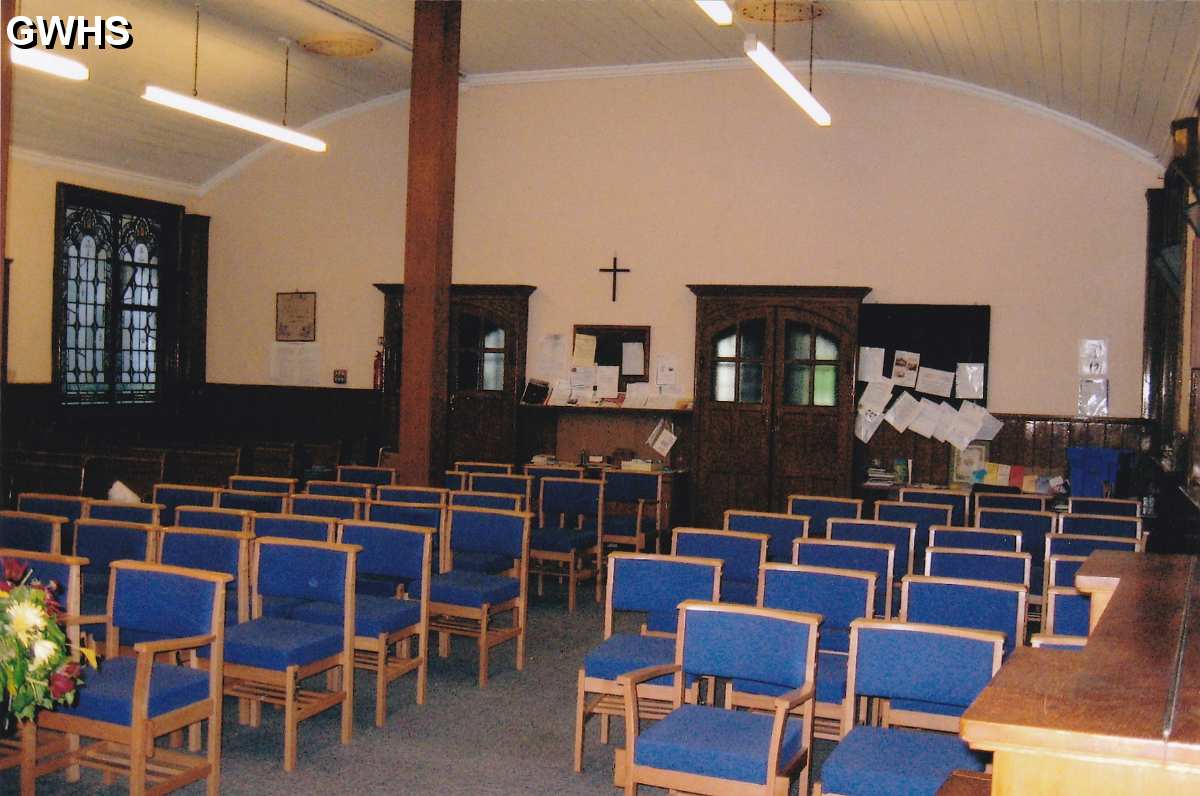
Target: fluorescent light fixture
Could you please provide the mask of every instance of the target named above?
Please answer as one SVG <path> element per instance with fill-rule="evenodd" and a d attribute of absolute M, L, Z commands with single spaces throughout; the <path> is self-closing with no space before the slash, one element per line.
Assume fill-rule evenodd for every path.
<path fill-rule="evenodd" d="M 767 47 L 757 40 L 756 36 L 751 35 L 745 39 L 744 48 L 748 57 L 758 66 L 786 93 L 807 112 L 816 124 L 823 127 L 831 124 L 831 116 L 823 107 L 792 73 Z"/>
<path fill-rule="evenodd" d="M 201 100 L 152 85 L 147 85 L 141 98 L 159 104 L 296 146 L 315 152 L 326 152 L 326 142 L 309 135 Z"/>
<path fill-rule="evenodd" d="M 725 0 L 695 0 L 696 4 L 705 12 L 714 23 L 720 26 L 728 26 L 733 24 L 733 11 Z"/>
<path fill-rule="evenodd" d="M 79 81 L 87 80 L 89 76 L 89 68 L 81 63 L 46 51 L 42 49 L 22 49 L 10 44 L 10 58 L 13 64 L 34 69 L 63 78 Z"/>

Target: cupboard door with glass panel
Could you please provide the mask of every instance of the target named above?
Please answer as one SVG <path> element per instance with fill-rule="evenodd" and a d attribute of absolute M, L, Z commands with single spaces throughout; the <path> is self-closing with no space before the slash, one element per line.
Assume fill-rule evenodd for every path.
<path fill-rule="evenodd" d="M 849 495 L 851 484 L 854 404 L 853 395 L 858 309 L 867 289 L 734 286 L 691 286 L 698 298 L 695 422 L 696 426 L 696 522 L 719 523 L 725 508 L 784 510 L 788 493 Z"/>

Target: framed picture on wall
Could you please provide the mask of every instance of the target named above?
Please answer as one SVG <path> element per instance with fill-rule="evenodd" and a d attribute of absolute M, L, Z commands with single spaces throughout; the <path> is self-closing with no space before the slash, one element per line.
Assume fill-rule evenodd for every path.
<path fill-rule="evenodd" d="M 276 341 L 285 342 L 312 342 L 316 340 L 316 292 L 282 292 L 276 294 Z"/>
<path fill-rule="evenodd" d="M 968 486 L 982 480 L 979 471 L 986 472 L 990 445 L 988 441 L 975 441 L 961 451 L 951 445 L 950 476 L 950 486 Z"/>

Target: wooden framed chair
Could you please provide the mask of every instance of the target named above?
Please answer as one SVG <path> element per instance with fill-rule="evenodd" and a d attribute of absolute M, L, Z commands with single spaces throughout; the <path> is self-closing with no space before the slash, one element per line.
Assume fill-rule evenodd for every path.
<path fill-rule="evenodd" d="M 1090 633 L 1090 596 L 1079 591 L 1072 587 L 1051 587 L 1047 592 L 1046 610 L 1044 617 L 1044 633 L 1054 636 L 1087 637 Z"/>
<path fill-rule="evenodd" d="M 225 624 L 236 624 L 247 621 L 250 617 L 250 546 L 252 537 L 249 533 L 202 529 L 172 527 L 161 529 L 158 541 L 159 546 L 156 558 L 159 563 L 172 566 L 186 566 L 230 575 L 232 580 L 225 590 Z"/>
<path fill-rule="evenodd" d="M 765 534 L 769 536 L 767 548 L 767 560 L 786 563 L 790 561 L 793 540 L 808 537 L 808 518 L 799 515 L 732 509 L 727 509 L 724 514 L 723 527 L 729 530 Z"/>
<path fill-rule="evenodd" d="M 981 492 L 975 492 L 973 496 L 975 517 L 980 509 L 987 508 L 1010 509 L 1040 512 L 1048 510 L 1048 498 L 1040 495 Z"/>
<path fill-rule="evenodd" d="M 165 526 L 178 524 L 175 511 L 182 506 L 190 506 L 211 508 L 216 507 L 220 488 L 182 484 L 156 484 L 153 488 L 153 502 L 161 507 L 159 514 L 159 523 Z"/>
<path fill-rule="evenodd" d="M 1048 588 L 1057 586 L 1075 588 L 1075 577 L 1078 570 L 1086 560 L 1086 556 L 1058 555 L 1048 556 L 1046 568 Z"/>
<path fill-rule="evenodd" d="M 290 496 L 288 513 L 298 516 L 324 517 L 339 520 L 351 520 L 362 519 L 364 512 L 365 500 L 360 498 L 335 495 L 324 495 L 301 493 Z"/>
<path fill-rule="evenodd" d="M 605 470 L 602 475 L 605 492 L 605 513 L 606 521 L 601 543 L 606 550 L 612 547 L 629 547 L 635 552 L 650 550 L 656 552 L 663 547 L 659 539 L 664 530 L 667 519 L 662 516 L 663 496 L 663 473 L 614 470 Z"/>
<path fill-rule="evenodd" d="M 105 617 L 107 654 L 99 670 L 88 670 L 85 685 L 74 705 L 39 713 L 36 722 L 27 725 L 23 742 L 22 778 L 31 794 L 37 777 L 66 768 L 69 781 L 78 781 L 77 766 L 95 767 L 109 776 L 117 772 L 129 778 L 131 794 L 166 793 L 204 778 L 209 796 L 220 793 L 221 687 L 224 634 L 225 585 L 231 578 L 225 574 L 132 561 L 114 561 Z M 155 746 L 155 739 L 186 727 L 198 728 L 202 721 L 208 721 L 206 754 L 200 755 L 199 732 L 194 730 L 189 752 Z M 70 741 L 64 753 L 38 758 L 37 733 L 43 729 L 65 733 Z M 134 644 L 134 657 L 119 657 L 122 633 L 141 632 L 170 637 Z M 187 657 L 184 665 L 162 662 L 164 652 Z M 197 651 L 204 647 L 208 656 L 208 672 L 200 669 Z M 96 737 L 96 743 L 79 747 L 78 736 Z"/>
<path fill-rule="evenodd" d="M 338 542 L 361 548 L 357 558 L 357 576 L 370 575 L 379 578 L 394 578 L 407 584 L 408 589 L 402 597 L 359 594 L 355 597 L 354 659 L 356 668 L 373 672 L 375 676 L 375 725 L 383 728 L 386 720 L 388 684 L 410 672 L 417 672 L 416 701 L 419 705 L 425 702 L 428 655 L 428 606 L 433 531 L 425 528 L 358 521 L 339 524 Z M 291 617 L 298 620 L 340 626 L 342 617 L 338 606 L 328 603 L 306 603 L 291 611 Z M 416 656 L 410 651 L 413 639 L 417 646 Z"/>
<path fill-rule="evenodd" d="M 915 623 L 895 623 L 871 618 L 853 621 L 843 725 L 848 730 L 822 766 L 821 781 L 814 789 L 814 796 L 868 793 L 936 793 L 948 776 L 956 770 L 983 772 L 985 761 L 955 734 L 913 728 L 923 726 L 922 717 L 911 712 L 894 711 L 877 701 L 873 716 L 860 712 L 861 698 L 942 705 L 961 714 L 988 683 L 1001 666 L 1003 639 L 1002 633 Z"/>
<path fill-rule="evenodd" d="M 1044 552 L 1043 567 L 1044 577 L 1041 586 L 1044 595 L 1050 586 L 1050 563 L 1054 558 L 1084 559 L 1096 550 L 1114 550 L 1132 552 L 1142 552 L 1141 544 L 1138 540 L 1109 536 L 1097 536 L 1057 533 L 1047 536 Z M 1073 589 L 1073 581 L 1069 585 Z"/>
<path fill-rule="evenodd" d="M 251 726 L 260 727 L 262 703 L 280 706 L 284 708 L 284 771 L 293 771 L 296 765 L 298 725 L 302 721 L 331 708 L 341 707 L 341 744 L 349 744 L 353 732 L 354 594 L 356 546 L 266 537 L 257 539 L 254 547 L 252 620 L 230 627 L 226 635 L 224 694 L 250 701 L 245 713 Z M 314 601 L 336 605 L 343 612 L 341 625 L 314 624 L 279 616 L 263 616 L 263 599 L 274 598 L 294 606 Z M 305 687 L 304 681 L 326 672 L 326 690 Z"/>
<path fill-rule="evenodd" d="M 1013 584 L 952 578 L 912 575 L 905 578 L 902 584 L 900 621 L 982 630 L 993 630 L 1004 634 L 1004 654 L 1006 658 L 1016 647 L 1025 644 L 1027 588 Z"/>
<path fill-rule="evenodd" d="M 872 573 L 876 576 L 873 611 L 877 618 L 890 618 L 892 614 L 892 600 L 895 547 L 889 544 L 823 539 L 803 539 L 794 541 L 792 563 L 827 568 L 853 570 Z"/>
<path fill-rule="evenodd" d="M 924 550 L 931 544 L 929 540 L 930 529 L 935 526 L 950 526 L 953 508 L 948 505 L 893 501 L 877 501 L 874 507 L 875 519 L 894 522 L 912 522 L 916 527 L 914 550 L 914 561 L 918 567 L 924 559 Z"/>
<path fill-rule="evenodd" d="M 827 523 L 830 518 L 860 519 L 862 515 L 862 500 L 845 498 L 795 494 L 787 496 L 787 513 L 808 517 L 808 538 L 827 538 Z"/>
<path fill-rule="evenodd" d="M 328 543 L 334 541 L 336 523 L 333 519 L 326 517 L 280 514 L 254 514 L 252 528 L 255 537 L 272 537 L 304 540 Z"/>
<path fill-rule="evenodd" d="M 1144 544 L 1143 521 L 1138 517 L 1130 517 L 1080 514 L 1064 514 L 1059 516 L 1059 532 L 1068 534 L 1098 536 L 1111 536 L 1138 540 Z"/>
<path fill-rule="evenodd" d="M 446 505 L 448 501 L 448 490 L 443 488 L 414 486 L 379 486 L 376 491 L 376 500 L 387 502 L 414 503 Z"/>
<path fill-rule="evenodd" d="M 842 703 L 844 699 L 849 645 L 849 626 L 857 618 L 872 618 L 876 579 L 875 573 L 852 570 L 774 563 L 767 563 L 764 567 L 758 606 L 814 614 L 823 618 L 818 644 L 814 720 L 814 736 L 837 741 L 841 736 Z M 770 711 L 773 698 L 782 694 L 782 690 L 750 681 L 733 680 L 727 687 L 726 698 L 730 705 Z"/>
<path fill-rule="evenodd" d="M 1022 540 L 1022 532 L 998 529 L 964 528 L 952 526 L 932 526 L 929 531 L 930 547 L 1021 552 Z M 923 554 L 920 561 L 924 560 Z"/>
<path fill-rule="evenodd" d="M 533 477 L 526 475 L 503 474 L 493 473 L 474 473 L 471 479 L 471 491 L 475 492 L 514 495 L 520 499 L 515 510 L 526 511 L 531 510 L 533 496 L 532 487 Z"/>
<path fill-rule="evenodd" d="M 443 487 L 449 491 L 469 491 L 471 474 L 468 472 L 464 472 L 455 470 L 445 471 L 443 482 Z"/>
<path fill-rule="evenodd" d="M 73 550 L 75 524 L 78 520 L 87 516 L 87 506 L 91 502 L 89 498 L 71 495 L 60 495 L 26 492 L 17 496 L 17 511 L 61 517 L 68 521 L 62 525 L 60 550 Z"/>
<path fill-rule="evenodd" d="M 583 469 L 577 466 L 560 464 L 552 465 L 542 465 L 526 464 L 523 468 L 523 473 L 531 478 L 531 497 L 535 498 L 540 495 L 540 480 L 544 477 L 575 478 L 583 478 L 585 474 Z"/>
<path fill-rule="evenodd" d="M 232 490 L 262 492 L 291 495 L 296 491 L 298 479 L 290 477 L 282 477 L 251 475 L 231 475 L 228 479 L 228 488 Z"/>
<path fill-rule="evenodd" d="M 520 497 L 512 494 L 474 491 L 450 491 L 448 495 L 448 506 L 462 506 L 509 511 L 523 511 Z"/>
<path fill-rule="evenodd" d="M 968 513 L 970 501 L 970 493 L 951 490 L 919 488 L 906 487 L 900 490 L 900 502 L 945 505 L 949 505 L 952 511 L 949 525 L 966 526 L 968 522 Z"/>
<path fill-rule="evenodd" d="M 439 633 L 438 653 L 442 658 L 449 655 L 451 634 L 477 639 L 479 654 L 479 685 L 486 688 L 490 649 L 512 639 L 516 646 L 516 670 L 524 669 L 526 628 L 530 522 L 528 513 L 478 509 L 469 507 L 449 507 L 447 511 L 444 545 L 449 554 L 442 559 L 442 572 L 432 578 L 430 590 L 430 630 Z M 455 556 L 461 552 L 504 556 L 514 562 L 514 575 L 476 572 L 455 567 Z M 502 614 L 512 616 L 508 627 L 495 627 L 491 624 Z"/>
<path fill-rule="evenodd" d="M 925 575 L 931 576 L 995 582 L 1021 585 L 1028 589 L 1030 584 L 1031 558 L 1029 553 L 933 547 L 926 550 Z"/>
<path fill-rule="evenodd" d="M 545 576 L 566 580 L 569 613 L 575 611 L 577 582 L 591 578 L 594 582 L 594 596 L 597 603 L 601 602 L 601 576 L 603 565 L 603 550 L 601 544 L 605 518 L 604 511 L 605 503 L 604 482 L 600 480 L 543 478 L 540 487 L 538 525 L 531 531 L 529 548 L 530 572 L 537 576 L 538 596 L 543 594 Z"/>
<path fill-rule="evenodd" d="M 304 493 L 308 495 L 332 496 L 337 497 L 356 498 L 360 500 L 368 500 L 372 499 L 375 487 L 373 485 L 350 482 L 319 480 L 311 480 L 306 483 Z"/>
<path fill-rule="evenodd" d="M 67 521 L 66 517 L 21 511 L 0 510 L 0 546 L 16 549 L 58 554 L 62 551 L 62 527 Z"/>
<path fill-rule="evenodd" d="M 374 487 L 394 484 L 396 473 L 392 468 L 357 465 L 338 465 L 337 470 L 337 481 L 370 485 Z"/>
<path fill-rule="evenodd" d="M 454 461 L 453 471 L 467 473 L 484 473 L 511 474 L 513 469 L 513 465 L 505 463 L 493 462 L 469 461 Z"/>
<path fill-rule="evenodd" d="M 876 520 L 855 520 L 835 518 L 828 522 L 828 538 L 832 540 L 871 542 L 892 545 L 896 551 L 893 561 L 893 585 L 898 586 L 900 581 L 905 575 L 913 573 L 913 558 L 916 545 L 916 527 L 914 523 Z"/>
<path fill-rule="evenodd" d="M 720 560 L 670 556 L 646 553 L 614 552 L 609 556 L 604 614 L 603 641 L 586 654 L 578 675 L 573 764 L 577 773 L 582 771 L 586 721 L 593 716 L 601 717 L 600 741 L 607 745 L 611 716 L 624 716 L 623 692 L 617 680 L 620 675 L 651 665 L 668 664 L 674 660 L 674 635 L 678 625 L 678 606 L 686 600 L 695 599 L 716 602 L 720 596 Z M 641 685 L 640 695 L 644 717 L 665 715 L 671 701 L 669 678 Z M 638 633 L 616 632 L 619 618 L 633 614 L 642 621 Z"/>
<path fill-rule="evenodd" d="M 445 538 L 443 531 L 446 515 L 446 506 L 426 503 L 410 503 L 375 501 L 366 504 L 364 514 L 368 521 L 430 528 L 433 532 L 433 572 L 441 572 L 441 563 L 447 554 L 444 548 Z M 365 577 L 359 584 L 360 592 L 386 595 L 394 593 L 394 585 L 390 592 L 382 592 L 374 588 L 373 579 Z M 501 566 L 504 559 L 496 557 L 495 566 L 500 567 L 492 571 L 504 571 L 512 566 Z M 460 552 L 459 566 L 464 566 L 472 556 Z"/>
<path fill-rule="evenodd" d="M 252 512 L 240 509 L 208 508 L 181 506 L 175 510 L 175 527 L 182 527 L 225 531 L 241 533 L 250 533 L 252 520 Z"/>
<path fill-rule="evenodd" d="M 119 560 L 151 562 L 157 553 L 158 527 L 143 524 L 90 518 L 78 521 L 74 555 L 88 560 L 81 568 L 82 585 L 81 612 L 92 617 L 101 617 L 107 613 L 106 599 L 110 588 L 110 568 L 112 563 Z M 105 640 L 106 626 L 102 620 L 83 625 L 83 630 L 97 640 Z"/>
<path fill-rule="evenodd" d="M 695 794 L 780 796 L 788 793 L 792 779 L 799 779 L 799 793 L 807 793 L 811 751 L 817 631 L 821 618 L 817 615 L 746 606 L 689 601 L 682 604 L 674 664 L 649 667 L 618 676 L 625 693 L 626 754 L 616 759 L 625 761 L 625 794 L 632 796 L 642 784 Z M 772 699 L 772 715 L 699 704 L 696 689 L 686 689 L 686 680 L 706 676 L 759 682 L 784 691 Z M 671 711 L 649 727 L 642 729 L 638 685 L 672 674 L 673 680 Z"/>
<path fill-rule="evenodd" d="M 1075 514 L 1105 515 L 1110 516 L 1141 517 L 1141 504 L 1139 500 L 1127 499 L 1084 497 L 1070 497 L 1068 501 L 1068 513 Z"/>
<path fill-rule="evenodd" d="M 766 562 L 766 554 L 769 536 L 765 534 L 697 528 L 675 528 L 672 535 L 671 555 L 722 560 L 720 599 L 724 602 L 755 605 L 761 588 L 762 567 Z"/>
<path fill-rule="evenodd" d="M 288 506 L 289 496 L 282 493 L 269 493 L 239 490 L 222 489 L 218 497 L 218 508 L 237 509 L 260 513 L 282 513 L 286 511 Z"/>
<path fill-rule="evenodd" d="M 99 519 L 150 525 L 159 525 L 162 506 L 152 503 L 125 503 L 116 501 L 98 500 L 92 500 L 89 504 L 88 519 Z"/>

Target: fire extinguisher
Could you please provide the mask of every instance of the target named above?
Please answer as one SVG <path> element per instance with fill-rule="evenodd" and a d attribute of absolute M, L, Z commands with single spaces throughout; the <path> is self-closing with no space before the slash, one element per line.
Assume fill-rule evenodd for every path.
<path fill-rule="evenodd" d="M 384 373 L 385 365 L 384 354 L 382 350 L 377 350 L 374 357 L 373 374 L 373 386 L 375 390 L 381 390 L 384 386 Z M 384 342 L 380 339 L 380 345 Z"/>

